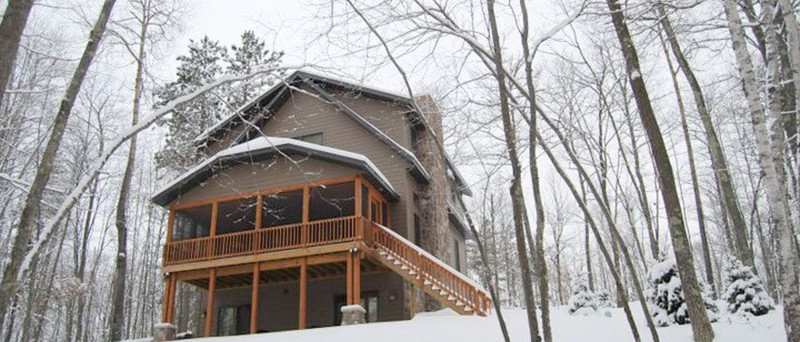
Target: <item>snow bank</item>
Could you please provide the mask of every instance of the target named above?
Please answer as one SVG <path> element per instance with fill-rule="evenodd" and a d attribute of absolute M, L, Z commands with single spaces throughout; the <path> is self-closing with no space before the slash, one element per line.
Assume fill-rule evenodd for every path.
<path fill-rule="evenodd" d="M 205 342 L 255 342 L 259 341 L 282 342 L 313 341 L 318 342 L 350 341 L 413 342 L 437 342 L 448 341 L 471 342 L 484 342 L 503 341 L 495 316 L 484 317 L 460 316 L 448 309 L 436 312 L 417 314 L 413 320 L 310 329 L 302 331 L 291 331 L 263 334 L 197 339 L 192 341 Z M 622 309 L 610 309 L 610 317 L 598 315 L 582 316 L 572 316 L 567 313 L 566 307 L 555 307 L 552 313 L 552 330 L 556 341 L 624 342 L 633 340 Z M 766 315 L 752 318 L 748 321 L 738 320 L 734 317 L 725 316 L 718 322 L 712 324 L 716 335 L 715 342 L 740 342 L 751 341 L 770 342 L 785 341 L 781 310 L 774 310 Z M 512 341 L 529 341 L 527 330 L 525 311 L 520 309 L 506 309 L 504 313 L 509 329 Z M 692 342 L 692 332 L 690 325 L 657 328 L 662 342 Z M 647 333 L 644 318 L 637 306 L 633 306 L 635 319 L 639 325 L 642 341 L 650 341 L 650 337 Z"/>

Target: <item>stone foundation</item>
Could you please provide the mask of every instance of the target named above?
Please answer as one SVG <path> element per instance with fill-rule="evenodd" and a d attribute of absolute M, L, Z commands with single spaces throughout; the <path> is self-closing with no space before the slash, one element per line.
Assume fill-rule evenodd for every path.
<path fill-rule="evenodd" d="M 159 323 L 154 326 L 153 341 L 155 342 L 170 341 L 174 340 L 176 335 L 177 330 L 176 326 L 170 323 Z"/>
<path fill-rule="evenodd" d="M 364 324 L 366 311 L 361 305 L 348 305 L 341 308 L 342 316 L 342 320 L 341 325 Z"/>

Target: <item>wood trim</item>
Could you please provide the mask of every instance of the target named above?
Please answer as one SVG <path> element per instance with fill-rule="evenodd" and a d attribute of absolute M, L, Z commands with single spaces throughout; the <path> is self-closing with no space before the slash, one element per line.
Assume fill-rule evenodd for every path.
<path fill-rule="evenodd" d="M 289 250 L 242 256 L 188 263 L 165 266 L 162 271 L 166 273 L 183 272 L 202 269 L 213 268 L 258 262 L 285 259 L 347 251 L 352 248 L 357 248 L 365 245 L 358 241 L 351 241 L 342 243 L 294 249 Z"/>
<path fill-rule="evenodd" d="M 353 262 L 352 253 L 347 253 L 346 272 L 346 302 L 348 306 L 354 304 L 353 298 L 353 269 L 354 265 Z"/>
<path fill-rule="evenodd" d="M 340 177 L 325 178 L 303 183 L 298 183 L 282 187 L 274 188 L 270 188 L 244 193 L 217 197 L 196 201 L 178 203 L 170 205 L 170 208 L 176 210 L 183 210 L 201 206 L 210 205 L 216 202 L 226 202 L 259 196 L 266 196 L 279 193 L 298 190 L 308 187 L 312 187 L 316 186 L 343 183 L 354 181 L 358 174 Z"/>
<path fill-rule="evenodd" d="M 258 263 L 253 263 L 252 270 L 253 274 L 252 283 L 251 310 L 250 325 L 250 333 L 253 334 L 257 332 L 258 324 L 258 298 L 260 286 L 260 271 Z"/>
<path fill-rule="evenodd" d="M 216 288 L 216 269 L 212 267 L 209 271 L 209 285 L 207 298 L 206 317 L 204 337 L 211 337 L 214 320 L 214 304 Z"/>
<path fill-rule="evenodd" d="M 300 265 L 299 295 L 299 306 L 298 329 L 302 330 L 306 328 L 307 308 L 307 260 L 303 258 Z"/>
<path fill-rule="evenodd" d="M 174 226 L 175 212 L 174 208 L 170 207 L 169 210 L 167 226 L 166 241 L 167 243 L 172 242 L 173 236 Z"/>
<path fill-rule="evenodd" d="M 355 207 L 355 217 L 359 217 L 363 216 L 362 209 L 362 190 L 361 192 L 362 184 L 362 177 L 356 175 L 354 182 Z"/>
<path fill-rule="evenodd" d="M 168 314 L 167 318 L 170 323 L 174 322 L 175 307 L 175 303 L 177 288 L 177 277 L 173 276 L 170 277 L 169 298 Z"/>
<path fill-rule="evenodd" d="M 362 252 L 352 252 L 353 266 L 352 275 L 353 289 L 352 288 L 353 295 L 353 304 L 360 304 L 361 300 L 361 264 Z"/>
<path fill-rule="evenodd" d="M 169 316 L 169 310 L 170 288 L 172 283 L 171 279 L 174 275 L 167 275 L 164 279 L 164 290 L 162 302 L 162 315 L 161 322 L 171 322 L 168 320 Z"/>

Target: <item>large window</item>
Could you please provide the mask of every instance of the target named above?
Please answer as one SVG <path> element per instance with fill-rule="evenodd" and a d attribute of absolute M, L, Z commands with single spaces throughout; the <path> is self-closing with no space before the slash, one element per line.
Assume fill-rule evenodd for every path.
<path fill-rule="evenodd" d="M 262 210 L 262 227 L 269 227 L 300 223 L 302 222 L 303 202 L 303 189 L 298 190 L 268 195 L 263 197 Z"/>
<path fill-rule="evenodd" d="M 205 237 L 209 236 L 210 230 L 211 212 L 212 208 L 211 205 L 205 205 L 176 211 L 175 213 L 172 240 L 175 241 Z"/>
<path fill-rule="evenodd" d="M 354 182 L 343 183 L 314 187 L 310 189 L 310 195 L 309 220 L 312 221 L 340 217 L 355 215 L 355 207 Z"/>
<path fill-rule="evenodd" d="M 256 204 L 256 198 L 247 198 L 226 202 L 221 202 L 218 204 L 217 227 L 217 234 L 224 234 L 252 230 L 255 228 Z"/>

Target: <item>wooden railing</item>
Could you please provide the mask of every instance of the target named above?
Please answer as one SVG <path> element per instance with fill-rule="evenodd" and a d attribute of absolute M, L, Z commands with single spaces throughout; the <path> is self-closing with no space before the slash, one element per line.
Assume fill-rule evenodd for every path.
<path fill-rule="evenodd" d="M 165 243 L 164 249 L 164 265 L 169 265 L 261 253 L 352 241 L 363 240 L 364 235 L 363 230 L 365 219 L 354 216 L 321 220 L 305 223 L 271 227 L 199 238 Z"/>
<path fill-rule="evenodd" d="M 401 262 L 418 276 L 419 286 L 428 286 L 446 291 L 446 296 L 464 304 L 480 315 L 487 315 L 491 307 L 490 296 L 479 286 L 458 272 L 388 228 L 360 217 L 348 216 L 297 224 L 293 224 L 259 229 L 167 243 L 164 248 L 164 265 L 169 265 L 300 248 L 352 241 L 362 241 L 368 246 L 384 252 Z"/>
<path fill-rule="evenodd" d="M 447 297 L 452 296 L 456 300 L 470 307 L 480 315 L 487 315 L 491 307 L 491 297 L 477 285 L 465 277 L 458 271 L 453 269 L 436 258 L 388 228 L 373 222 L 369 222 L 366 228 L 367 237 L 365 242 L 372 247 L 387 253 L 404 264 L 416 273 L 421 287 L 429 284 L 447 292 Z"/>

